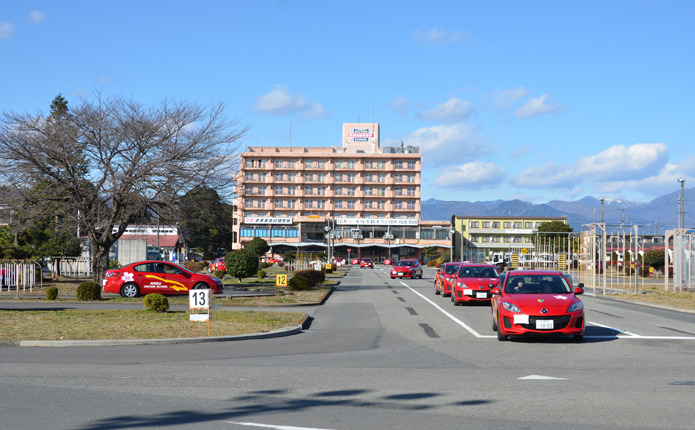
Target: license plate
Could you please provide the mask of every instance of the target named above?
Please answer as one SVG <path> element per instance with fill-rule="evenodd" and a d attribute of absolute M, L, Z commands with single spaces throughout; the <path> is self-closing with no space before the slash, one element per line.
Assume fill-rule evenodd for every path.
<path fill-rule="evenodd" d="M 487 298 L 487 293 L 485 292 L 479 292 L 477 293 L 476 294 L 476 298 L 483 299 Z"/>
<path fill-rule="evenodd" d="M 463 292 L 463 294 L 469 296 L 473 294 L 473 293 L 472 289 L 464 289 Z"/>
<path fill-rule="evenodd" d="M 552 320 L 536 320 L 536 329 L 553 329 L 554 327 L 554 321 Z"/>

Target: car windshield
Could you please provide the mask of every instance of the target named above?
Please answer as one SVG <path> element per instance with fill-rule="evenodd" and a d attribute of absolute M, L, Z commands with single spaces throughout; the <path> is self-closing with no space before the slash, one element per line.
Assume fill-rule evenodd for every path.
<path fill-rule="evenodd" d="M 497 278 L 498 276 L 496 271 L 492 267 L 478 266 L 461 266 L 458 273 L 458 277 L 465 278 Z"/>
<path fill-rule="evenodd" d="M 414 262 L 412 261 L 398 261 L 396 264 L 396 266 L 414 266 Z"/>
<path fill-rule="evenodd" d="M 459 267 L 458 265 L 446 265 L 445 268 L 445 274 L 449 275 L 454 274 L 458 271 Z"/>
<path fill-rule="evenodd" d="M 505 287 L 505 293 L 514 294 L 566 294 L 572 291 L 566 279 L 560 275 L 509 275 Z"/>

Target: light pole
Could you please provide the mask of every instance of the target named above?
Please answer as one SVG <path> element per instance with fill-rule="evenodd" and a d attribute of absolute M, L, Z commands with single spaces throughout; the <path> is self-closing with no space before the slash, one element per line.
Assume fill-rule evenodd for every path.
<path fill-rule="evenodd" d="M 681 192 L 679 206 L 679 223 L 678 227 L 680 228 L 684 228 L 684 188 L 685 178 L 681 177 L 676 180 L 680 183 L 681 187 Z"/>
<path fill-rule="evenodd" d="M 604 223 L 604 199 L 605 198 L 601 197 L 599 199 L 601 203 L 601 223 Z"/>

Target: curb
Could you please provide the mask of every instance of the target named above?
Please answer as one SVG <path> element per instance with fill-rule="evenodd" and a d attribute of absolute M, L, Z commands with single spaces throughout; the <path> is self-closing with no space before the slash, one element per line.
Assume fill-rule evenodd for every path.
<path fill-rule="evenodd" d="M 583 294 L 596 298 L 607 300 L 617 301 L 623 303 L 628 303 L 643 306 L 655 308 L 664 310 L 675 311 L 683 313 L 695 314 L 695 310 L 691 309 L 681 308 L 647 302 L 638 301 L 634 300 L 623 299 L 619 297 L 602 295 L 596 294 L 587 294 L 586 292 Z"/>

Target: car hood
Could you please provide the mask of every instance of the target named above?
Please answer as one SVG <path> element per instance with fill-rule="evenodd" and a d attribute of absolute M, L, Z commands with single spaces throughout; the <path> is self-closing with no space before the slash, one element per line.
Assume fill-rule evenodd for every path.
<path fill-rule="evenodd" d="M 394 265 L 393 270 L 398 271 L 406 271 L 414 269 L 414 266 L 395 266 Z"/>
<path fill-rule="evenodd" d="M 508 294 L 503 299 L 514 303 L 524 312 L 530 312 L 539 311 L 543 309 L 555 310 L 560 313 L 564 313 L 569 306 L 574 303 L 580 301 L 577 297 L 572 294 Z"/>
<path fill-rule="evenodd" d="M 456 281 L 465 284 L 468 288 L 472 288 L 476 289 L 482 287 L 488 288 L 488 285 L 493 284 L 493 288 L 499 285 L 499 278 L 457 278 Z"/>

